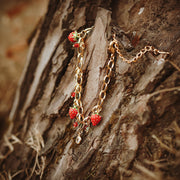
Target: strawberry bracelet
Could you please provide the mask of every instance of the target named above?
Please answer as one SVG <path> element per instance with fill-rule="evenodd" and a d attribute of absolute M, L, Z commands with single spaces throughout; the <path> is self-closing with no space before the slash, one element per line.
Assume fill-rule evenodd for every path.
<path fill-rule="evenodd" d="M 86 37 L 93 28 L 93 27 L 84 30 L 79 33 L 76 32 L 78 31 L 71 32 L 68 37 L 69 40 L 73 43 L 73 47 L 77 48 L 77 61 L 75 79 L 76 83 L 75 86 L 75 90 L 71 95 L 74 99 L 73 107 L 70 107 L 69 111 L 70 119 L 74 120 L 73 124 L 74 128 L 77 128 L 77 132 L 76 143 L 79 144 L 81 143 L 83 133 L 86 132 L 87 134 L 89 130 L 91 125 L 95 126 L 100 123 L 100 122 L 102 118 L 99 114 L 102 110 L 102 106 L 106 97 L 106 93 L 108 86 L 110 82 L 111 73 L 114 66 L 115 53 L 117 53 L 122 60 L 128 63 L 136 62 L 139 59 L 147 52 L 151 52 L 156 55 L 159 54 L 169 54 L 168 52 L 158 51 L 160 50 L 156 49 L 152 46 L 146 46 L 137 53 L 135 57 L 129 60 L 124 57 L 123 56 L 120 51 L 119 47 L 118 42 L 115 37 L 115 34 L 113 34 L 113 38 L 109 45 L 108 49 L 110 53 L 110 57 L 106 67 L 107 71 L 106 70 L 107 74 L 104 76 L 103 83 L 101 90 L 99 94 L 99 98 L 96 106 L 93 107 L 92 110 L 87 117 L 84 117 L 83 106 L 82 107 L 81 94 L 82 90 L 83 74 L 82 69 L 85 44 L 84 42 Z"/>

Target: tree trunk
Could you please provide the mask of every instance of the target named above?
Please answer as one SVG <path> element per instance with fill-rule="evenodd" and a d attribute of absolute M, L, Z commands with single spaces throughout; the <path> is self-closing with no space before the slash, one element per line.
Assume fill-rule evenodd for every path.
<path fill-rule="evenodd" d="M 6 158 L 1 160 L 2 177 L 9 176 L 20 179 L 128 179 L 179 179 L 180 136 L 180 92 L 179 53 L 180 37 L 179 24 L 180 20 L 179 13 L 179 0 L 165 1 L 161 0 L 133 1 L 108 1 L 96 0 L 87 1 L 83 0 L 79 1 L 67 0 L 63 1 L 51 0 L 46 14 L 38 26 L 31 40 L 27 62 L 19 84 L 12 109 L 9 117 L 10 127 L 8 131 L 4 136 L 4 142 L 1 147 L 2 155 L 7 153 L 7 147 L 12 147 L 11 151 Z M 83 66 L 83 89 L 82 102 L 86 116 L 97 102 L 108 60 L 108 46 L 114 32 L 121 46 L 122 55 L 129 58 L 133 56 L 146 45 L 151 45 L 160 50 L 170 52 L 170 56 L 164 60 L 165 56 L 148 53 L 135 63 L 128 64 L 116 55 L 114 68 L 111 76 L 111 80 L 101 114 L 103 118 L 99 125 L 91 128 L 90 132 L 83 136 L 82 144 L 76 145 L 75 140 L 76 132 L 73 128 L 68 112 L 73 103 L 71 94 L 74 90 L 75 79 L 76 52 L 67 38 L 69 33 L 74 30 L 80 31 L 91 26 L 95 26 L 85 41 L 85 50 Z M 7 145 L 9 141 L 12 145 Z"/>

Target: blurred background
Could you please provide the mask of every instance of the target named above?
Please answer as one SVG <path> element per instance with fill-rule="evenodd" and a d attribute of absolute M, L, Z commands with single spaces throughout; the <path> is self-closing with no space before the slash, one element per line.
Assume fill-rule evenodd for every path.
<path fill-rule="evenodd" d="M 28 50 L 28 40 L 31 36 L 32 33 L 39 21 L 45 13 L 48 5 L 48 0 L 0 0 L 0 119 L 2 120 L 5 118 L 7 118 L 12 105 L 16 89 L 25 63 Z"/>

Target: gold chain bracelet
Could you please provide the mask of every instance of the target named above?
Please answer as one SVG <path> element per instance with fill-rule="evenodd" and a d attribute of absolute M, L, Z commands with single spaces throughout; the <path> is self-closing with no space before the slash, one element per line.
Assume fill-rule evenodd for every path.
<path fill-rule="evenodd" d="M 81 139 L 84 130 L 87 134 L 91 125 L 95 126 L 101 121 L 101 117 L 99 114 L 102 110 L 102 106 L 106 97 L 106 92 L 108 88 L 110 81 L 112 70 L 114 66 L 115 53 L 117 53 L 122 60 L 128 63 L 136 62 L 139 59 L 147 52 L 151 52 L 155 55 L 162 54 L 169 54 L 169 52 L 166 52 L 160 51 L 152 46 L 146 46 L 137 53 L 135 57 L 129 60 L 124 57 L 123 56 L 120 51 L 119 47 L 118 42 L 115 37 L 115 34 L 113 34 L 112 40 L 109 45 L 108 50 L 110 54 L 110 57 L 106 67 L 106 75 L 104 76 L 103 83 L 101 90 L 99 94 L 99 98 L 97 103 L 98 104 L 93 107 L 91 111 L 87 117 L 84 116 L 84 111 L 81 99 L 82 88 L 83 78 L 83 72 L 82 70 L 83 62 L 85 47 L 85 39 L 90 32 L 93 28 L 93 27 L 84 30 L 79 33 L 75 31 L 69 34 L 68 38 L 70 41 L 74 43 L 74 45 L 73 46 L 77 48 L 77 61 L 75 73 L 75 82 L 76 80 L 74 95 L 73 93 L 74 101 L 73 105 L 74 106 L 69 109 L 69 114 L 71 119 L 74 119 L 74 127 L 77 128 L 77 132 L 76 143 L 80 144 L 82 137 Z"/>

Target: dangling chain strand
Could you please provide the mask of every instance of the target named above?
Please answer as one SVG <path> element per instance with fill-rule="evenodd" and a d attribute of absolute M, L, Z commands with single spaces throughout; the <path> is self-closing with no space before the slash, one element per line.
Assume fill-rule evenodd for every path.
<path fill-rule="evenodd" d="M 106 67 L 106 75 L 104 76 L 102 88 L 99 94 L 99 99 L 97 105 L 93 107 L 92 112 L 92 113 L 96 113 L 99 114 L 101 112 L 102 108 L 102 106 L 106 97 L 106 93 L 108 86 L 108 85 L 110 82 L 110 78 L 112 71 L 112 70 L 114 66 L 114 61 L 115 55 L 114 57 L 114 52 L 112 52 L 110 58 Z"/>
<path fill-rule="evenodd" d="M 141 58 L 146 52 L 153 52 L 155 55 L 160 54 L 169 54 L 169 52 L 160 51 L 157 49 L 156 49 L 152 46 L 146 46 L 142 49 L 141 49 L 139 53 L 137 53 L 135 57 L 129 60 L 124 57 L 123 56 L 120 51 L 119 47 L 118 42 L 115 37 L 115 34 L 113 34 L 113 41 L 110 42 L 114 44 L 114 46 L 115 50 L 119 56 L 122 60 L 128 63 L 137 62 L 137 60 Z"/>
<path fill-rule="evenodd" d="M 110 53 L 110 57 L 107 64 L 106 69 L 106 74 L 104 77 L 102 86 L 101 91 L 100 91 L 98 100 L 97 105 L 95 105 L 90 113 L 90 114 L 97 114 L 96 119 L 92 121 L 92 115 L 91 116 L 91 121 L 94 126 L 99 123 L 100 119 L 101 121 L 101 116 L 97 115 L 101 112 L 104 101 L 106 97 L 106 92 L 108 88 L 108 86 L 110 82 L 112 72 L 114 65 L 115 53 L 117 53 L 122 60 L 128 63 L 136 62 L 139 59 L 147 52 L 151 52 L 156 55 L 159 54 L 169 54 L 169 52 L 166 52 L 160 51 L 152 46 L 146 46 L 137 53 L 135 57 L 129 60 L 124 57 L 123 56 L 119 48 L 118 42 L 115 37 L 115 34 L 113 34 L 113 39 L 110 43 L 108 49 Z M 72 32 L 77 34 L 77 37 L 79 45 L 77 49 L 77 63 L 75 73 L 75 82 L 76 80 L 75 87 L 74 107 L 77 108 L 76 122 L 80 123 L 79 124 L 77 131 L 78 135 L 76 139 L 76 143 L 79 144 L 81 141 L 81 136 L 85 128 L 90 127 L 90 116 L 84 117 L 84 110 L 82 105 L 81 96 L 82 91 L 83 75 L 82 67 L 83 65 L 84 52 L 85 48 L 85 44 L 84 42 L 86 37 L 93 27 L 84 30 L 79 33 L 75 32 Z M 73 38 L 72 42 L 75 42 Z M 69 37 L 72 38 L 74 37 Z"/>
<path fill-rule="evenodd" d="M 75 89 L 75 94 L 74 107 L 75 105 L 78 109 L 78 118 L 77 120 L 82 123 L 81 121 L 83 121 L 84 117 L 83 112 L 83 108 L 81 100 L 82 85 L 83 79 L 83 75 L 82 68 L 84 52 L 84 39 L 80 37 L 80 45 L 77 57 L 76 74 L 75 78 L 76 82 Z"/>

